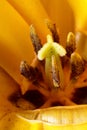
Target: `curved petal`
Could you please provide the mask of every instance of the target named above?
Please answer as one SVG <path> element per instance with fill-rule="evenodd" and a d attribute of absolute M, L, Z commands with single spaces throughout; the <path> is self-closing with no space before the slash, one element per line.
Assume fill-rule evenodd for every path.
<path fill-rule="evenodd" d="M 25 60 L 29 62 L 29 63 L 31 62 L 34 55 L 33 52 L 33 48 L 29 38 L 29 27 L 28 25 L 23 19 L 17 12 L 6 0 L 2 0 L 1 2 L 0 0 L 0 66 L 6 70 L 10 75 L 15 80 L 20 84 L 21 82 L 21 78 L 19 70 L 19 68 L 21 60 Z"/>
<path fill-rule="evenodd" d="M 38 33 L 42 39 L 43 42 L 45 42 L 46 36 L 49 32 L 50 33 L 47 28 L 45 24 L 45 19 L 49 19 L 49 18 L 46 12 L 43 7 L 43 6 L 40 1 L 41 0 L 33 0 L 35 1 L 31 0 L 8 0 L 8 1 L 20 14 L 28 24 L 34 24 L 35 27 L 38 32 Z"/>
<path fill-rule="evenodd" d="M 76 30 L 80 30 L 83 31 L 81 30 L 87 31 L 87 0 L 74 0 L 76 1 L 72 0 L 68 0 L 68 2 L 69 2 L 71 7 L 72 7 L 74 13 Z"/>

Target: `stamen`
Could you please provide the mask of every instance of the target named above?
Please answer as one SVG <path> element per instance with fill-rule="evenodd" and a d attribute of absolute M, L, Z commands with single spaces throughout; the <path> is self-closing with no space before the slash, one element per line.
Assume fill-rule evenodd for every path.
<path fill-rule="evenodd" d="M 36 33 L 34 28 L 32 24 L 30 27 L 30 35 L 34 49 L 36 53 L 36 55 L 42 46 L 41 43 L 41 41 Z"/>
<path fill-rule="evenodd" d="M 56 28 L 56 24 L 52 24 L 51 21 L 47 20 L 46 19 L 46 23 L 49 30 L 51 31 L 54 42 L 60 43 L 59 42 L 59 36 Z"/>
<path fill-rule="evenodd" d="M 25 61 L 22 61 L 20 65 L 20 70 L 21 74 L 29 80 L 33 82 L 40 81 L 42 79 L 42 75 L 40 71 L 39 71 L 37 67 L 34 68 L 34 67 L 27 65 L 29 64 Z"/>
<path fill-rule="evenodd" d="M 85 68 L 84 67 L 84 62 L 82 58 L 78 53 L 74 52 L 73 54 L 72 52 L 71 59 L 71 79 L 76 79 L 79 75 L 83 73 Z"/>
<path fill-rule="evenodd" d="M 67 41 L 66 46 L 67 56 L 70 57 L 73 52 L 74 52 L 76 48 L 75 35 L 71 32 L 69 32 L 67 37 Z"/>

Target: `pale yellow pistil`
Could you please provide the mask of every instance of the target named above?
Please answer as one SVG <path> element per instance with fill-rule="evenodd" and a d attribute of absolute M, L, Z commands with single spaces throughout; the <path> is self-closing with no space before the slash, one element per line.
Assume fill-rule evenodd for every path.
<path fill-rule="evenodd" d="M 38 59 L 40 60 L 44 60 L 45 58 L 45 72 L 48 86 L 52 89 L 54 87 L 59 87 L 63 88 L 64 84 L 64 79 L 62 67 L 60 59 L 60 55 L 61 57 L 66 55 L 66 50 L 58 43 L 54 42 L 51 35 L 47 35 L 47 43 L 44 44 L 42 48 L 38 51 Z M 53 67 L 56 65 L 58 67 Z M 53 64 L 54 61 L 56 64 Z M 54 60 L 55 58 L 55 62 Z"/>
<path fill-rule="evenodd" d="M 54 42 L 51 35 L 47 35 L 47 43 L 44 44 L 42 48 L 38 51 L 38 59 L 41 60 L 45 59 L 48 55 L 49 56 L 57 54 L 62 57 L 63 56 L 67 55 L 66 54 L 66 50 L 58 43 Z"/>

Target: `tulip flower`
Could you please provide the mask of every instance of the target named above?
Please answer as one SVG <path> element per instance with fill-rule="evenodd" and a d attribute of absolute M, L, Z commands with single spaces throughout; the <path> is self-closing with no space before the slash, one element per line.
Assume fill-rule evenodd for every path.
<path fill-rule="evenodd" d="M 87 86 L 87 78 L 83 79 L 86 77 L 86 71 L 87 71 L 85 63 L 87 60 L 86 50 L 87 46 L 86 44 L 87 40 L 87 24 L 86 26 L 87 18 L 87 4 L 86 0 L 80 1 L 82 0 L 59 0 L 61 1 L 55 0 L 1 0 L 0 3 L 0 100 L 0 128 L 3 130 L 8 129 L 15 130 L 24 129 L 33 129 L 38 130 L 43 129 L 43 125 L 44 123 L 44 130 L 47 129 L 51 130 L 54 129 L 56 130 L 69 129 L 69 130 L 74 129 L 87 130 L 87 105 L 80 105 L 79 107 L 69 99 L 73 96 L 70 93 L 70 89 L 74 94 L 73 85 L 77 90 L 79 85 L 81 87 L 82 84 L 86 90 L 85 84 Z M 42 78 L 45 82 L 44 72 L 44 68 L 41 68 L 45 61 L 40 61 L 38 57 L 39 53 L 37 54 L 35 53 L 32 45 L 32 41 L 30 37 L 30 27 L 31 23 L 35 27 L 36 31 L 35 34 L 39 36 L 42 46 L 43 46 L 39 52 L 42 50 L 45 57 L 41 59 L 41 60 L 45 58 L 49 53 L 44 51 L 44 46 L 47 49 L 51 47 L 53 48 L 53 55 L 49 56 L 52 61 L 49 63 L 52 65 L 52 69 L 56 70 L 55 64 L 59 64 L 55 61 L 59 60 L 60 65 L 59 69 L 63 67 L 64 71 L 64 75 L 67 75 L 66 80 L 64 83 L 67 87 L 61 89 L 54 79 L 51 88 L 54 83 L 54 90 L 52 87 L 52 91 L 47 89 L 45 84 L 42 83 Z M 51 103 L 57 104 L 60 99 L 60 105 L 72 105 L 74 106 L 47 108 L 49 109 L 40 109 L 33 111 L 36 107 L 30 102 L 23 99 L 28 97 L 23 95 L 28 89 L 33 90 L 38 90 L 44 95 L 42 98 L 38 98 L 38 102 L 41 102 L 40 106 L 42 105 L 42 108 L 45 106 L 51 106 Z M 50 36 L 52 32 L 47 27 L 46 23 L 46 19 L 55 23 L 59 37 L 59 41 L 58 45 L 52 38 L 51 41 L 52 42 L 49 46 L 49 43 L 45 44 L 47 35 Z M 30 71 L 34 72 L 34 77 L 38 71 L 39 78 L 41 75 L 40 83 L 36 82 L 38 77 L 34 78 L 31 83 L 29 81 L 31 77 L 26 76 L 27 78 L 23 77 L 20 73 L 20 62 L 22 67 L 22 74 L 26 69 L 26 72 Z M 49 124 L 38 121 L 30 123 L 29 120 L 35 120 L 33 119 L 41 120 Z M 61 55 L 60 50 L 64 51 L 64 57 L 59 57 Z M 71 72 L 75 72 L 74 78 L 70 77 Z M 67 55 L 65 49 L 69 51 L 71 47 L 71 52 Z M 73 34 L 74 33 L 76 34 L 76 49 L 75 47 L 75 38 Z M 41 74 L 36 66 L 38 66 L 43 73 Z M 54 52 L 55 51 L 58 58 L 55 58 Z M 41 104 L 47 100 L 46 104 L 44 105 Z M 67 63 L 65 68 L 63 65 L 65 65 L 65 60 Z M 47 71 L 48 71 L 49 66 L 46 67 Z M 74 44 L 74 48 L 70 46 Z M 67 41 L 67 34 L 69 39 Z M 15 100 L 15 93 L 17 98 Z M 37 95 L 36 91 L 33 92 Z M 15 101 L 19 98 L 18 102 Z M 57 48 L 60 48 L 58 52 Z M 75 48 L 77 52 L 74 52 Z M 69 60 L 71 54 L 71 60 Z M 35 89 L 35 83 L 37 87 Z M 32 88 L 28 88 L 31 86 L 32 84 Z M 83 108 L 84 112 L 81 112 Z M 20 114 L 15 114 L 15 112 L 18 113 Z M 67 44 L 67 49 L 65 48 Z M 64 64 L 62 63 L 64 59 Z M 80 62 L 80 67 L 78 66 Z M 60 76 L 62 72 L 58 75 Z M 78 78 L 80 74 L 80 79 Z M 30 94 L 31 98 L 33 96 Z M 34 104 L 36 102 L 33 100 Z M 69 32 L 72 32 L 68 35 Z M 30 108 L 32 111 L 29 111 Z M 58 70 L 56 75 L 58 74 Z M 74 124 L 73 126 L 70 124 Z M 50 77 L 49 79 L 50 83 Z"/>

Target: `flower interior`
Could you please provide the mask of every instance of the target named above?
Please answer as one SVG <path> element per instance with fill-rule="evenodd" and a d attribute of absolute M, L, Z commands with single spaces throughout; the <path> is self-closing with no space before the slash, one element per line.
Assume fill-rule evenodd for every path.
<path fill-rule="evenodd" d="M 17 107 L 20 107 L 24 109 L 31 109 L 44 108 L 56 106 L 68 106 L 82 104 L 86 104 L 87 102 L 87 93 L 86 95 L 87 89 L 87 64 L 78 51 L 77 52 L 78 49 L 76 45 L 76 35 L 71 32 L 68 33 L 65 43 L 66 43 L 65 47 L 62 46 L 60 42 L 60 38 L 55 24 L 53 24 L 49 21 L 47 21 L 47 26 L 49 30 L 50 30 L 52 35 L 48 35 L 47 38 L 47 42 L 43 44 L 42 44 L 38 34 L 37 34 L 33 25 L 30 26 L 30 36 L 34 49 L 35 57 L 33 60 L 31 65 L 28 64 L 27 61 L 22 61 L 20 65 L 20 71 L 23 76 L 23 83 L 21 87 L 20 88 L 21 91 L 15 94 L 11 95 L 9 99 L 16 104 Z"/>

